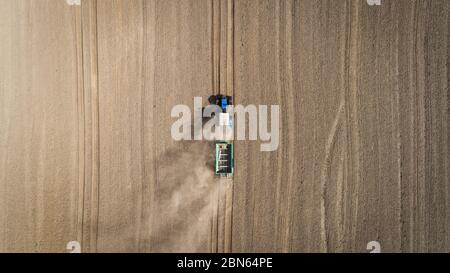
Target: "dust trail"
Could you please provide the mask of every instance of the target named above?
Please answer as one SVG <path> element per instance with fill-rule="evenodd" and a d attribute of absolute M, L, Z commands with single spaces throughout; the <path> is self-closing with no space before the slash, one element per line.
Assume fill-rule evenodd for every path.
<path fill-rule="evenodd" d="M 156 203 L 156 211 L 153 219 L 151 240 L 153 251 L 174 252 L 204 252 L 208 251 L 210 240 L 212 217 L 217 207 L 219 188 L 218 180 L 214 179 L 213 165 L 214 159 L 214 153 L 213 144 L 209 142 L 183 142 L 181 148 L 165 154 L 158 162 L 157 195 L 155 199 Z"/>

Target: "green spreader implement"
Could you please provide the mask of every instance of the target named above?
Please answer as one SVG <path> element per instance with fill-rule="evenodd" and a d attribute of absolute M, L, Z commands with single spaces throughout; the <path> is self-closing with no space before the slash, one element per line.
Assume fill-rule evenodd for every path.
<path fill-rule="evenodd" d="M 226 177 L 231 177 L 233 174 L 234 169 L 233 150 L 233 144 L 229 142 L 216 142 L 215 147 L 215 174 L 219 176 Z"/>

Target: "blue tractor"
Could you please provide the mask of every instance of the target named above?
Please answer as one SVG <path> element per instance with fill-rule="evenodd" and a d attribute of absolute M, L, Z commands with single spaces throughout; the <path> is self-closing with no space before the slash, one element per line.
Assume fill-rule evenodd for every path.
<path fill-rule="evenodd" d="M 220 95 L 214 95 L 209 98 L 210 105 L 211 104 L 217 105 L 221 108 L 223 113 L 226 113 L 228 105 L 233 105 L 233 100 L 232 96 Z"/>
<path fill-rule="evenodd" d="M 231 141 L 221 140 L 216 142 L 215 148 L 215 175 L 222 177 L 232 177 L 234 172 L 233 145 Z M 230 119 L 228 111 L 227 113 L 227 108 L 229 105 L 233 105 L 233 97 L 224 95 L 214 95 L 209 98 L 209 101 L 211 104 L 218 105 L 222 110 L 221 116 L 223 116 L 223 123 L 225 123 L 229 126 L 232 126 L 232 123 L 228 121 Z"/>

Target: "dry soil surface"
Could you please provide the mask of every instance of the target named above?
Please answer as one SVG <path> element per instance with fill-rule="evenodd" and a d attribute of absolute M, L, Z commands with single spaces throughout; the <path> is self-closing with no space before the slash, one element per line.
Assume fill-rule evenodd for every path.
<path fill-rule="evenodd" d="M 450 252 L 450 90 L 450 0 L 382 0 L 380 6 L 369 6 L 365 0 L 254 0 L 81 0 L 81 5 L 69 5 L 66 0 L 2 0 L 0 6 L 0 252 L 65 252 L 68 241 L 79 241 L 83 252 L 154 252 L 165 251 L 240 252 L 364 252 L 369 241 L 379 241 L 384 252 Z M 260 152 L 261 141 L 235 141 L 235 174 L 232 180 L 214 178 L 212 168 L 214 153 L 212 142 L 174 141 L 171 137 L 172 107 L 181 103 L 193 107 L 193 96 L 201 96 L 206 105 L 208 96 L 219 93 L 233 95 L 237 104 L 280 105 L 280 141 L 278 151 Z"/>

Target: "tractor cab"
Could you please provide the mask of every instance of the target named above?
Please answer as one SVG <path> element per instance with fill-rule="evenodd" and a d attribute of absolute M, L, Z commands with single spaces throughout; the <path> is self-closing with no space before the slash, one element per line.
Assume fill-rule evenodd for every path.
<path fill-rule="evenodd" d="M 210 105 L 211 104 L 218 105 L 222 110 L 223 113 L 227 113 L 227 108 L 229 105 L 233 105 L 233 99 L 231 96 L 221 95 L 214 95 L 209 98 Z"/>

